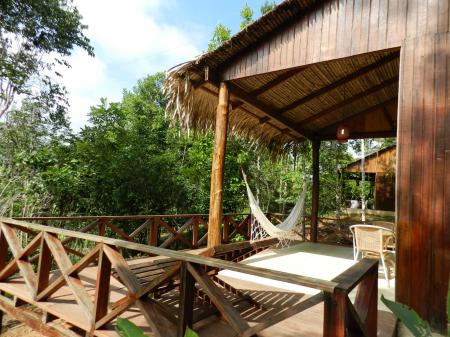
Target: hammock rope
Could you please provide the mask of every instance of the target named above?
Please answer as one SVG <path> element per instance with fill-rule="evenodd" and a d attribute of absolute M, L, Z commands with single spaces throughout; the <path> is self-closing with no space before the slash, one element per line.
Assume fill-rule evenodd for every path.
<path fill-rule="evenodd" d="M 255 241 L 263 239 L 267 237 L 274 237 L 279 239 L 281 245 L 284 246 L 293 240 L 302 240 L 302 238 L 295 230 L 297 226 L 303 222 L 304 208 L 307 189 L 306 188 L 306 184 L 303 185 L 303 189 L 294 207 L 286 219 L 282 223 L 275 225 L 270 221 L 261 209 L 249 186 L 245 173 L 242 171 L 250 207 L 252 220 L 251 223 L 251 241 Z"/>

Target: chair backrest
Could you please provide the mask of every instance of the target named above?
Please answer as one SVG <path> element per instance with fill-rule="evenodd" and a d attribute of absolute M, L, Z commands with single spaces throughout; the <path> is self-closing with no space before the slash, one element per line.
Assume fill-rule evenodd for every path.
<path fill-rule="evenodd" d="M 393 236 L 393 231 L 380 226 L 368 225 L 354 225 L 350 227 L 354 237 L 354 243 L 359 251 L 365 251 L 381 253 L 384 249 L 384 235 L 388 234 L 388 235 L 392 234 Z"/>

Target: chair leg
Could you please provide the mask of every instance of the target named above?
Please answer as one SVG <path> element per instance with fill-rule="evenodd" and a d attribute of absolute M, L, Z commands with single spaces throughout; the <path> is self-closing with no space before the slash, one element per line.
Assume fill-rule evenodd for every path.
<path fill-rule="evenodd" d="M 386 266 L 385 260 L 383 254 L 380 255 L 381 258 L 383 270 L 387 283 L 389 289 L 390 287 L 390 282 L 389 277 L 388 270 Z"/>

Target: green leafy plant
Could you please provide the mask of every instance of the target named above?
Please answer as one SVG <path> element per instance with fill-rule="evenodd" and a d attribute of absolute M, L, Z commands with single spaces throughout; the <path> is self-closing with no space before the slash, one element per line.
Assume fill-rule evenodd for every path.
<path fill-rule="evenodd" d="M 144 334 L 143 330 L 138 327 L 133 323 L 126 319 L 120 318 L 121 317 L 117 318 L 117 326 L 116 330 L 118 334 L 122 337 L 146 337 L 148 336 Z"/>
<path fill-rule="evenodd" d="M 199 337 L 197 333 L 192 330 L 188 327 L 187 326 L 185 333 L 185 337 Z"/>
<path fill-rule="evenodd" d="M 411 332 L 414 336 L 419 337 L 428 337 L 432 336 L 431 329 L 427 321 L 423 320 L 414 310 L 403 304 L 388 300 L 382 294 L 381 300 L 403 323 Z"/>
<path fill-rule="evenodd" d="M 142 329 L 138 327 L 133 323 L 126 319 L 120 318 L 120 316 L 117 320 L 117 326 L 116 330 L 118 334 L 122 337 L 148 337 L 143 331 Z M 186 327 L 185 336 L 186 337 L 199 337 L 197 333 L 192 330 L 188 327 Z"/>

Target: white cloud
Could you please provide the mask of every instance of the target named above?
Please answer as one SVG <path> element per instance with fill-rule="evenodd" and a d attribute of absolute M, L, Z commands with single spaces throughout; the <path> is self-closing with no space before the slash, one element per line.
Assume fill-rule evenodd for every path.
<path fill-rule="evenodd" d="M 89 107 L 98 104 L 101 97 L 106 97 L 111 101 L 120 100 L 123 88 L 129 88 L 135 84 L 136 80 L 148 74 L 167 69 L 179 63 L 190 59 L 199 54 L 200 50 L 193 31 L 199 28 L 179 27 L 167 24 L 160 17 L 161 10 L 169 10 L 174 3 L 166 0 L 76 0 L 75 4 L 83 16 L 83 22 L 89 26 L 86 34 L 90 39 L 95 49 L 96 57 L 91 59 L 84 51 L 77 50 L 69 60 L 73 68 L 63 71 L 64 82 L 70 93 L 70 101 L 71 105 L 70 114 L 74 129 L 77 130 L 86 123 Z"/>

